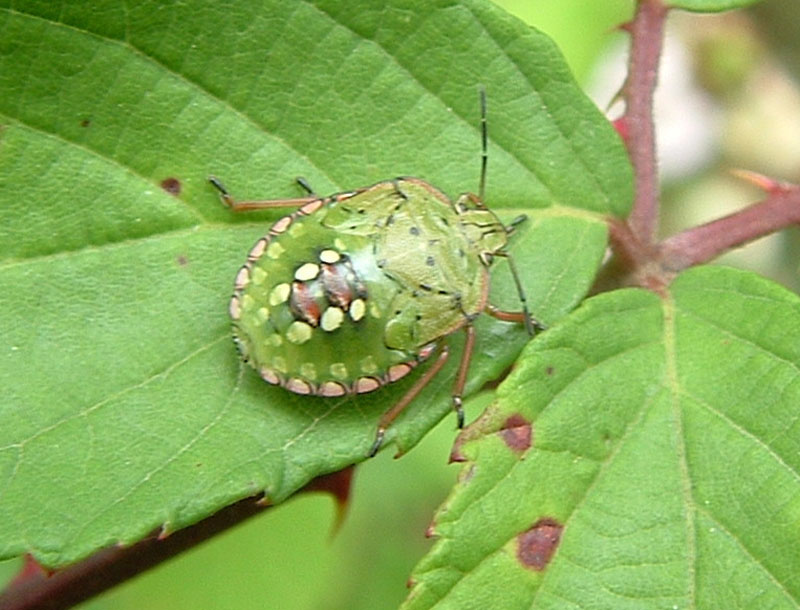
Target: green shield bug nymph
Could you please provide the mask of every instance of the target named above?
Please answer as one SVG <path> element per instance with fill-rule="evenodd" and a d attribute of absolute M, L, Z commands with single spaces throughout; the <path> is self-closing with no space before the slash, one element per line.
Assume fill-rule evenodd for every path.
<path fill-rule="evenodd" d="M 277 221 L 254 246 L 237 274 L 229 307 L 235 342 L 243 359 L 266 381 L 296 393 L 328 397 L 370 392 L 404 377 L 425 360 L 433 360 L 404 396 L 381 416 L 369 455 L 377 453 L 389 425 L 440 370 L 450 354 L 445 338 L 463 328 L 466 339 L 452 394 L 460 428 L 463 424 L 461 398 L 474 345 L 474 320 L 483 312 L 506 321 L 524 323 L 531 335 L 536 324 L 528 313 L 523 292 L 512 261 L 508 258 L 522 304 L 522 312 L 504 312 L 488 303 L 490 265 L 495 256 L 509 257 L 506 248 L 514 223 L 508 228 L 483 203 L 487 159 L 485 95 L 481 90 L 482 157 L 479 194 L 464 193 L 454 202 L 432 185 L 417 178 L 404 177 L 321 198 L 302 179 L 297 180 L 308 192 L 308 197 L 260 201 L 235 201 L 217 178 L 209 177 L 225 204 L 234 211 L 293 206 L 299 209 Z"/>

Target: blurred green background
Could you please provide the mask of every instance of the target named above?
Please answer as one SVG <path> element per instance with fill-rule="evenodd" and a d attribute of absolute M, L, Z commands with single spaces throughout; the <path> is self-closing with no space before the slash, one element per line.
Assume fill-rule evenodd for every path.
<path fill-rule="evenodd" d="M 406 595 L 405 584 L 412 568 L 432 543 L 423 536 L 435 510 L 454 483 L 459 467 L 446 463 L 455 433 L 455 418 L 448 418 L 409 455 L 394 461 L 388 451 L 357 467 L 348 515 L 338 535 L 331 536 L 335 515 L 334 500 L 322 493 L 305 493 L 81 607 L 88 610 L 142 608 L 179 610 L 200 608 L 245 610 L 255 608 L 354 610 L 396 608 Z M 800 65 L 796 28 L 780 27 L 800 22 L 797 0 L 769 0 L 755 9 L 716 16 L 674 14 L 670 21 L 668 50 L 657 114 L 660 127 L 661 169 L 664 180 L 664 235 L 722 215 L 761 198 L 759 191 L 728 174 L 730 167 L 743 167 L 791 181 L 800 181 L 800 97 L 793 75 Z M 624 77 L 625 37 L 614 28 L 632 15 L 633 0 L 558 0 L 497 0 L 497 4 L 553 37 L 579 80 L 605 110 Z M 725 257 L 726 262 L 755 269 L 797 291 L 800 239 L 796 229 L 765 239 Z M 484 396 L 468 403 L 468 419 L 475 418 L 491 395 Z M 19 568 L 19 561 L 0 563 L 0 582 Z"/>

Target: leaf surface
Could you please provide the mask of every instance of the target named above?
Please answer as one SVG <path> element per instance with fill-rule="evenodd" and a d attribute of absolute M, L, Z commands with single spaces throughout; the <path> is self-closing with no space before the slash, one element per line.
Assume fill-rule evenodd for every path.
<path fill-rule="evenodd" d="M 167 531 L 188 525 L 243 497 L 265 493 L 274 503 L 285 499 L 314 477 L 362 460 L 374 436 L 377 418 L 411 386 L 412 378 L 358 399 L 304 398 L 267 385 L 238 360 L 230 338 L 227 303 L 235 275 L 250 248 L 280 213 L 234 214 L 224 208 L 205 178 L 213 172 L 240 198 L 298 196 L 294 176 L 303 174 L 321 194 L 349 189 L 399 175 L 418 175 L 452 195 L 477 188 L 480 146 L 478 84 L 488 89 L 490 129 L 488 203 L 508 220 L 523 212 L 530 217 L 511 238 L 533 313 L 552 325 L 585 296 L 606 247 L 604 214 L 624 215 L 631 201 L 631 177 L 623 147 L 607 122 L 580 92 L 551 41 L 485 2 L 346 2 L 223 3 L 197 0 L 190 2 L 31 2 L 0 2 L 0 326 L 0 557 L 29 552 L 47 566 L 65 565 L 109 544 L 134 542 L 157 527 Z M 528 339 L 520 327 L 486 318 L 478 322 L 478 344 L 467 387 L 470 392 L 502 374 Z M 455 358 L 389 431 L 386 442 L 406 451 L 449 411 Z M 491 300 L 509 308 L 520 308 L 505 262 L 496 263 Z M 463 337 L 452 337 L 456 355 Z"/>
<path fill-rule="evenodd" d="M 800 340 L 800 297 L 751 273 L 720 267 L 701 267 L 680 275 L 663 298 L 635 288 L 596 296 L 528 345 L 511 376 L 498 388 L 498 400 L 457 441 L 457 457 L 466 461 L 457 488 L 436 515 L 434 530 L 439 540 L 415 570 L 413 588 L 404 608 L 492 608 L 492 599 L 503 599 L 502 608 L 581 608 L 646 610 L 660 608 L 799 608 L 800 590 L 796 567 L 800 564 Z"/>

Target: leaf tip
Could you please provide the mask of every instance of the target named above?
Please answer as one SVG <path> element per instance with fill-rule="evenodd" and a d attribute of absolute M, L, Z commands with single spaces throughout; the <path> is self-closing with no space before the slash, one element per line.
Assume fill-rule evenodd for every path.
<path fill-rule="evenodd" d="M 425 531 L 424 535 L 428 540 L 437 536 L 436 527 L 437 523 L 434 519 L 428 526 Z"/>
<path fill-rule="evenodd" d="M 175 532 L 176 530 L 171 522 L 163 523 L 157 536 L 158 541 L 168 538 L 171 534 Z M 122 547 L 127 546 L 122 543 L 119 543 L 118 546 Z"/>

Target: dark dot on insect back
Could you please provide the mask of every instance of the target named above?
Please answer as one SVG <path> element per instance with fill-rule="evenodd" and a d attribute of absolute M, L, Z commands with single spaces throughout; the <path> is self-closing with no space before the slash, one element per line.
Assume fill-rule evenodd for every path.
<path fill-rule="evenodd" d="M 163 179 L 160 183 L 161 188 L 172 195 L 177 196 L 181 193 L 181 182 L 177 178 L 171 177 L 167 178 Z"/>
<path fill-rule="evenodd" d="M 414 236 L 418 236 L 420 233 L 419 227 L 413 226 L 409 229 L 409 233 Z"/>
<path fill-rule="evenodd" d="M 435 266 L 435 261 L 433 257 L 432 256 L 428 256 L 426 260 L 426 265 L 431 267 Z"/>

